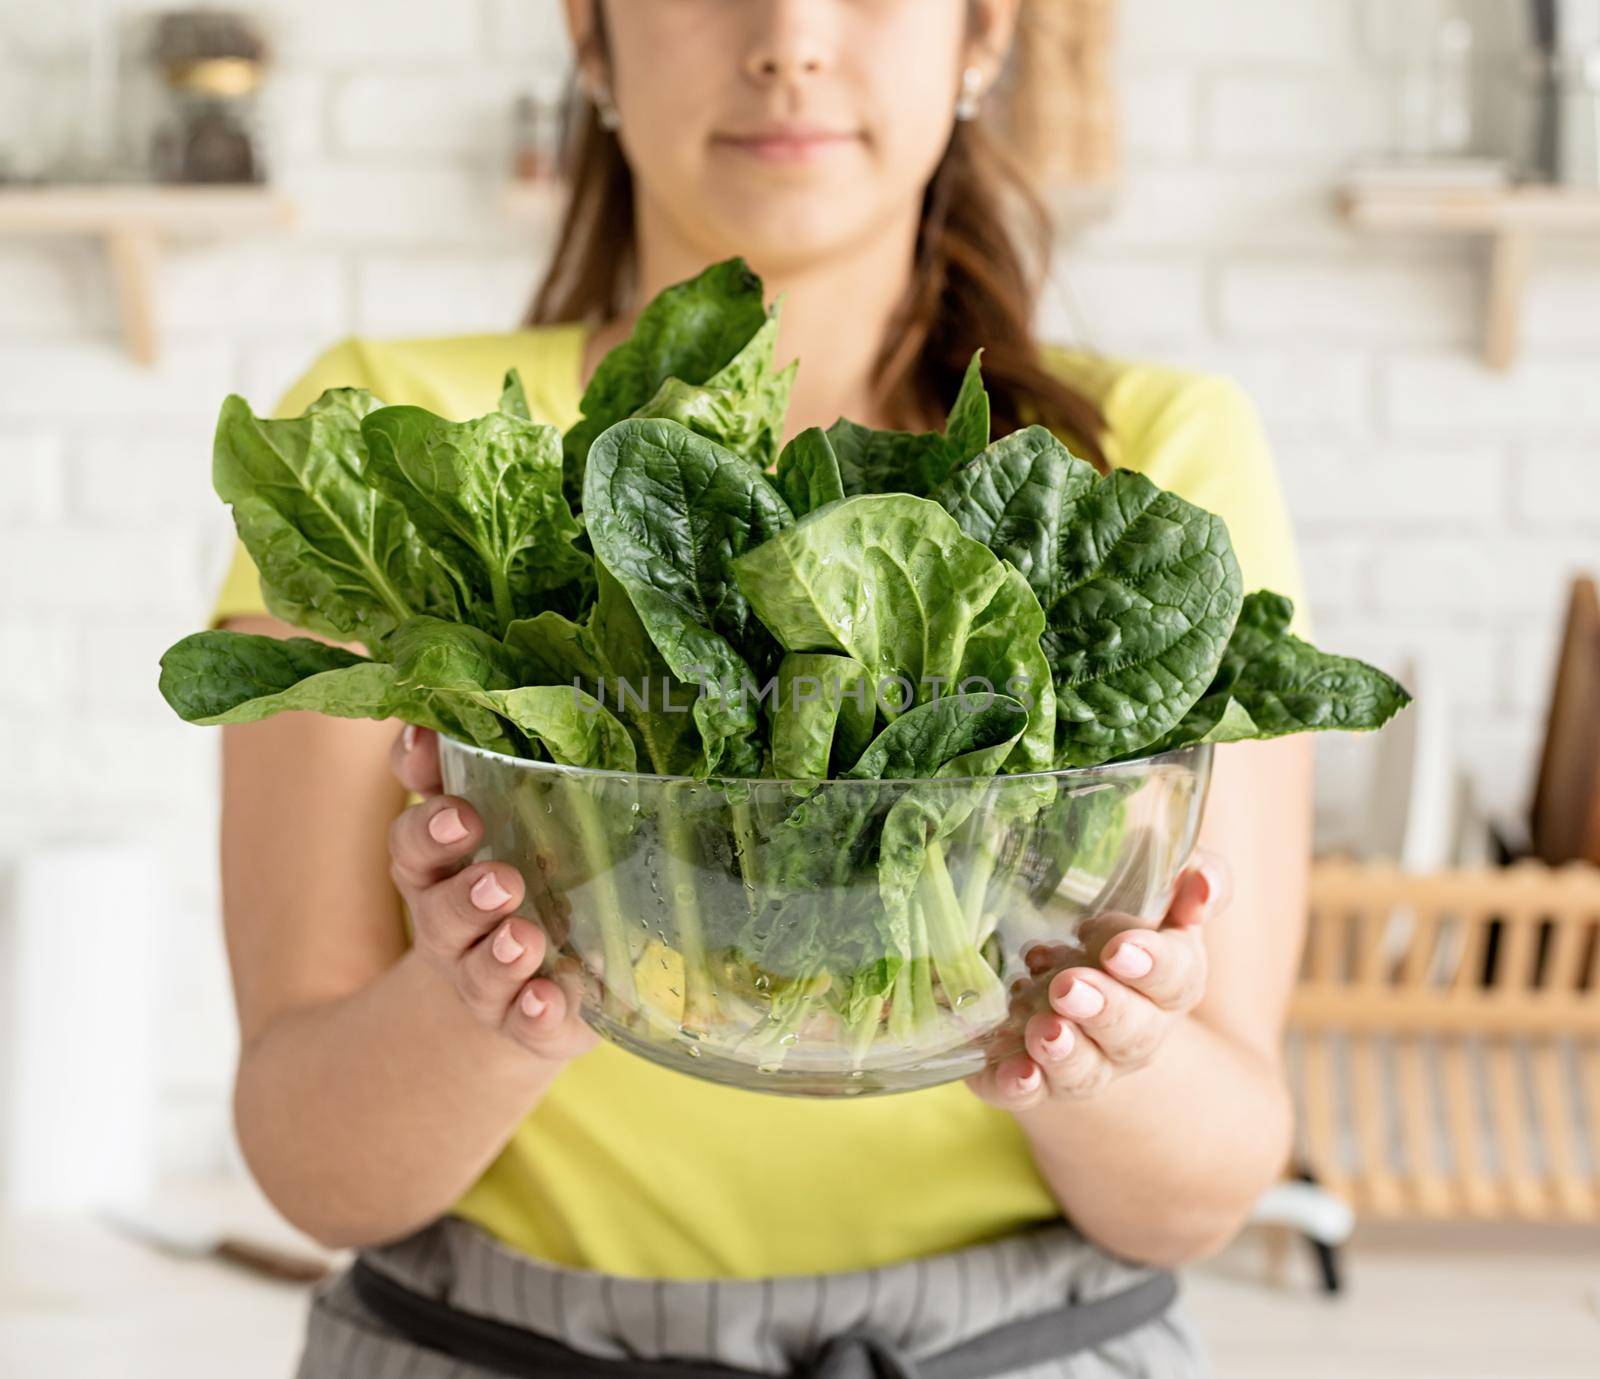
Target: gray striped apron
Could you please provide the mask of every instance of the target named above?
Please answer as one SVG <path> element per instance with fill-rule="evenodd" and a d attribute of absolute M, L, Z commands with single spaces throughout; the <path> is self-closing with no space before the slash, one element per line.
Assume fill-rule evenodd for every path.
<path fill-rule="evenodd" d="M 622 1277 L 553 1265 L 509 1250 L 473 1224 L 449 1216 L 400 1242 L 364 1252 L 355 1266 L 317 1287 L 297 1379 L 503 1379 L 509 1372 L 549 1377 L 596 1372 L 595 1365 L 491 1364 L 420 1344 L 379 1316 L 384 1284 L 431 1302 L 435 1310 L 487 1321 L 489 1330 L 517 1336 L 530 1331 L 601 1362 L 666 1361 L 682 1375 L 744 1372 L 769 1375 L 900 1376 L 955 1374 L 950 1355 L 1007 1354 L 991 1340 L 1007 1327 L 1015 1334 L 1046 1323 L 1069 1328 L 1076 1315 L 1090 1322 L 1088 1331 L 1047 1360 L 1018 1368 L 997 1358 L 992 1379 L 1190 1379 L 1210 1373 L 1192 1331 L 1175 1305 L 1129 1329 L 1115 1321 L 1122 1300 L 1161 1291 L 1165 1279 L 1107 1255 L 1058 1223 L 989 1243 L 874 1269 L 758 1279 L 675 1280 Z"/>

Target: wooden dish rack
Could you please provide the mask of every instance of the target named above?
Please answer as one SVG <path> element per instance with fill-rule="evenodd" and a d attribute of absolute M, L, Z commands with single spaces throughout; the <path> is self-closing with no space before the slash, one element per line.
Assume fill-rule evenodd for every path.
<path fill-rule="evenodd" d="M 1555 869 L 1529 860 L 1504 869 L 1418 875 L 1344 862 L 1319 862 L 1313 871 L 1308 937 L 1290 1019 L 1286 1051 L 1297 1103 L 1301 1157 L 1315 1179 L 1367 1219 L 1600 1220 L 1600 867 L 1575 862 Z"/>

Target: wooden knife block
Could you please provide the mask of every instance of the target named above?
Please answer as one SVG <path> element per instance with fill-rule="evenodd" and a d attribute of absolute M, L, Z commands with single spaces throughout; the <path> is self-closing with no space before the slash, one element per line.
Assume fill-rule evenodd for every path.
<path fill-rule="evenodd" d="M 1551 866 L 1578 859 L 1600 866 L 1600 601 L 1593 578 L 1580 578 L 1573 583 L 1547 724 L 1546 735 L 1530 821 L 1532 845 L 1537 855 Z"/>

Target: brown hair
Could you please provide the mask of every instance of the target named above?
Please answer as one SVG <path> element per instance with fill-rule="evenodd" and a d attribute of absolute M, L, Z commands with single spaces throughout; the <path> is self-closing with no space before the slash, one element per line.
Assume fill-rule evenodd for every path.
<path fill-rule="evenodd" d="M 982 346 L 984 381 L 990 396 L 993 431 L 999 437 L 1034 422 L 1047 426 L 1104 473 L 1109 468 L 1102 445 L 1105 421 L 1097 405 L 1062 379 L 1044 360 L 1031 329 L 1031 306 L 1046 267 L 1052 235 L 1048 216 L 1018 165 L 977 122 L 957 122 L 947 149 L 925 192 L 912 281 L 874 367 L 874 382 L 896 424 L 913 428 L 951 406 L 972 353 Z M 525 320 L 531 325 L 614 319 L 628 310 L 636 269 L 632 175 L 616 136 L 601 126 L 593 107 L 574 85 L 567 113 L 570 196 L 550 267 Z"/>

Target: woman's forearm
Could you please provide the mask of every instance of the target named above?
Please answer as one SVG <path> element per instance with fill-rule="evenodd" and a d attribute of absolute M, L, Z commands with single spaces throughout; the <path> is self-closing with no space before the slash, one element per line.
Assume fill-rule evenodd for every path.
<path fill-rule="evenodd" d="M 235 1117 L 241 1149 L 264 1192 L 289 1221 L 329 1246 L 359 1246 L 399 1237 L 442 1214 L 492 1161 L 523 1116 L 539 1101 L 560 1068 L 474 1020 L 450 984 L 411 952 L 375 980 L 348 996 L 283 1012 L 242 1048 L 235 1090 Z"/>
<path fill-rule="evenodd" d="M 1216 1251 L 1236 1233 L 1259 1194 L 1281 1174 L 1289 1153 L 1292 1112 L 1281 1068 L 1192 1015 L 1179 1022 L 1151 1065 L 1118 1079 L 1098 1094 L 1081 1100 L 1050 1099 L 1018 1116 L 1036 1163 L 1066 1217 L 1088 1238 L 1124 1258 L 1168 1268 Z"/>

